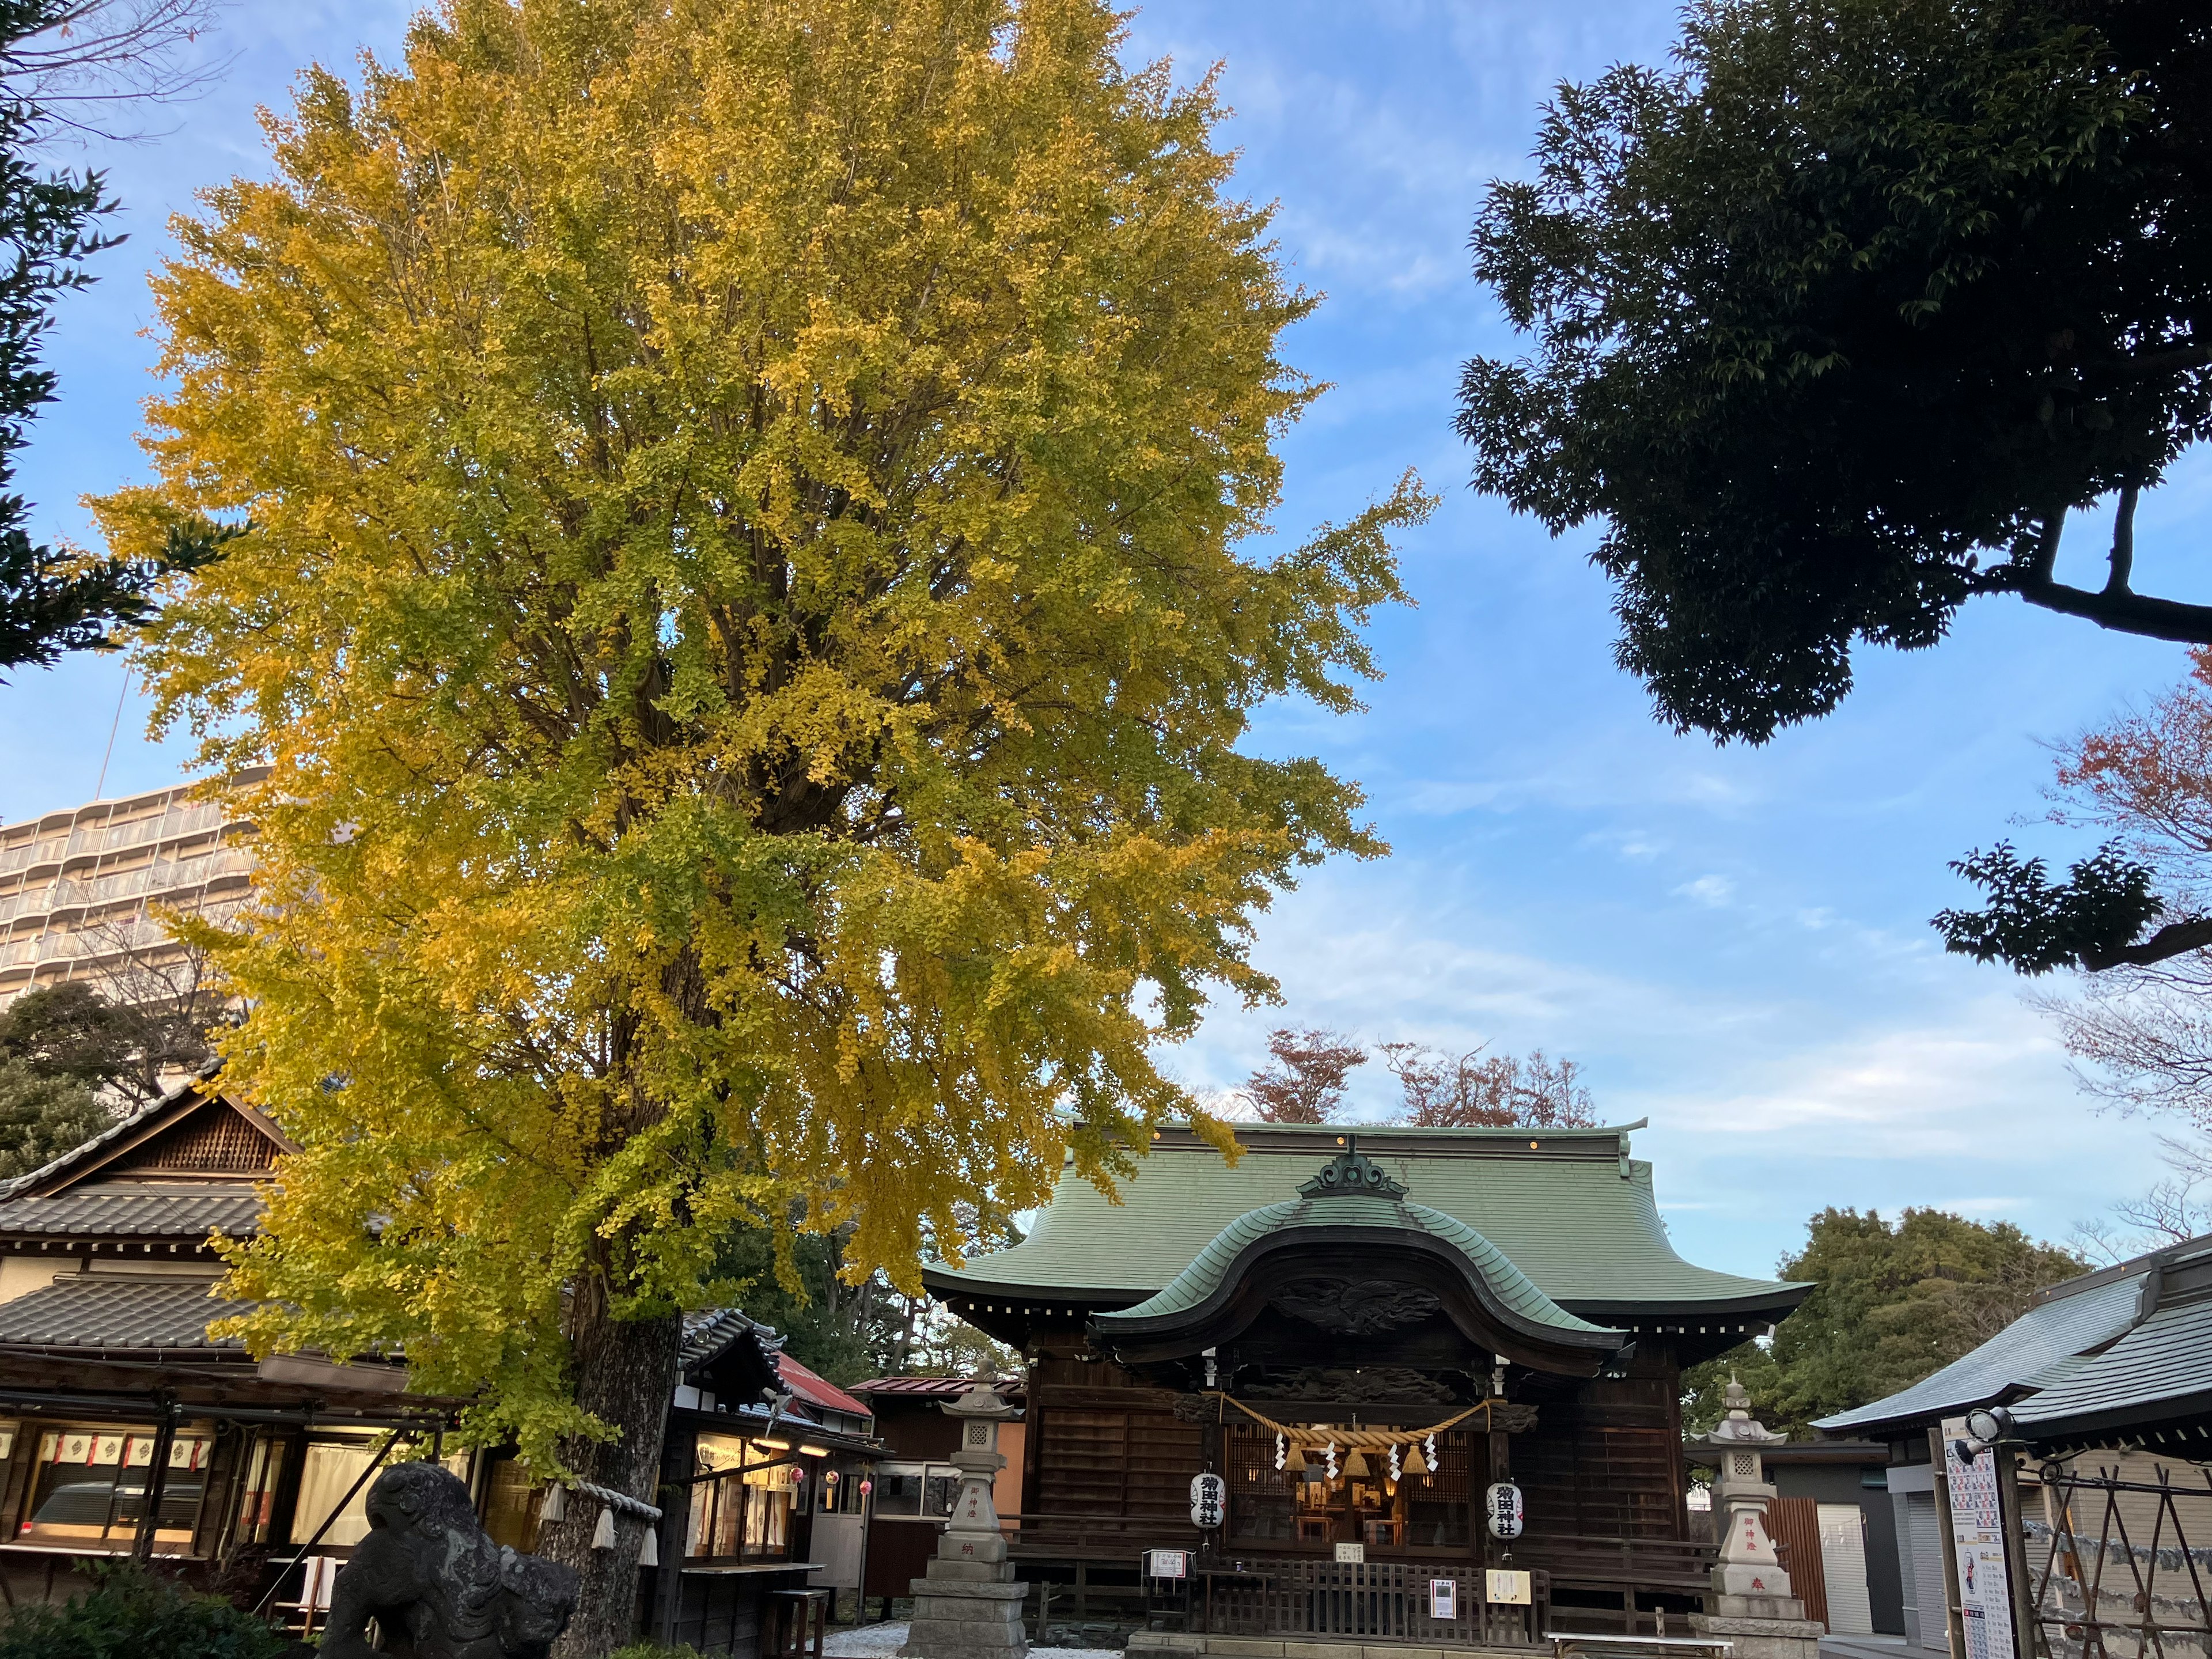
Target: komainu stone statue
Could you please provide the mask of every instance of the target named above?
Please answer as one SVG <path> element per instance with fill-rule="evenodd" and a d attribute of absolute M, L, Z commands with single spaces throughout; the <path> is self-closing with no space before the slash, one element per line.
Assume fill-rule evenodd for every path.
<path fill-rule="evenodd" d="M 436 1463 L 414 1462 L 387 1468 L 371 1486 L 365 1503 L 371 1530 L 336 1577 L 319 1659 L 375 1659 L 380 1654 L 412 1659 L 544 1659 L 574 1611 L 579 1595 L 579 1579 L 573 1569 L 495 1545 L 479 1524 L 465 1485 Z M 370 1646 L 367 1628 L 373 1619 L 380 1632 L 378 1646 Z"/>

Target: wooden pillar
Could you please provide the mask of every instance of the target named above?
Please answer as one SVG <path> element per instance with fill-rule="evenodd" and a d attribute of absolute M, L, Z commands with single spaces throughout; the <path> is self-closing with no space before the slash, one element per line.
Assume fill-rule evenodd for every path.
<path fill-rule="evenodd" d="M 1966 1659 L 1956 1547 L 1954 1540 L 1953 1521 L 1949 1498 L 1947 1457 L 1941 1425 L 1926 1431 L 1933 1460 L 1933 1490 L 1940 1540 L 1948 1640 L 1952 1659 Z M 1923 1647 L 1926 1615 L 1923 1601 L 1920 1613 Z"/>
<path fill-rule="evenodd" d="M 150 1559 L 158 1528 L 160 1507 L 165 1495 L 168 1461 L 174 1441 L 177 1412 L 173 1401 L 162 1400 L 161 1418 L 155 1431 L 151 1464 L 142 1495 L 142 1511 L 132 1549 L 132 1559 L 143 1564 Z"/>
<path fill-rule="evenodd" d="M 1481 1480 L 1475 1479 L 1477 1471 L 1470 1466 L 1469 1519 L 1475 1566 L 1468 1593 L 1476 1599 L 1475 1620 L 1480 1640 L 1490 1645 L 1518 1644 L 1518 1621 L 1507 1608 L 1492 1608 L 1487 1598 L 1486 1571 L 1493 1565 L 1503 1565 L 1512 1547 L 1490 1536 L 1484 1503 L 1487 1485 L 1511 1479 L 1510 1438 L 1505 1431 L 1492 1428 L 1482 1437 L 1485 1450 Z M 1500 1627 L 1511 1619 L 1515 1628 L 1501 1632 Z"/>
<path fill-rule="evenodd" d="M 1233 1522 L 1235 1507 L 1239 1500 L 1239 1493 L 1233 1483 L 1228 1483 L 1225 1464 L 1225 1429 L 1223 1420 L 1225 1407 L 1218 1400 L 1209 1402 L 1212 1407 L 1200 1420 L 1201 1461 L 1205 1471 L 1223 1475 L 1227 1496 L 1220 1527 L 1201 1530 L 1200 1540 L 1200 1561 L 1210 1565 L 1219 1555 L 1219 1537 Z"/>

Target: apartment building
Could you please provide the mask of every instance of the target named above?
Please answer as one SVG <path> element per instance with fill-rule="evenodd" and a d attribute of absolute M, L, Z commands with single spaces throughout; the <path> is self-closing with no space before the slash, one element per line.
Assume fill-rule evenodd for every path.
<path fill-rule="evenodd" d="M 154 792 L 94 802 L 0 828 L 0 1008 L 33 988 L 73 979 L 91 980 L 112 1001 L 152 1000 L 177 994 L 185 956 L 154 915 L 161 908 L 223 917 L 234 912 L 248 895 L 252 864 L 250 826 L 239 813 L 236 794 L 216 787 L 182 784 Z M 266 775 L 259 769 L 239 775 L 241 785 Z"/>

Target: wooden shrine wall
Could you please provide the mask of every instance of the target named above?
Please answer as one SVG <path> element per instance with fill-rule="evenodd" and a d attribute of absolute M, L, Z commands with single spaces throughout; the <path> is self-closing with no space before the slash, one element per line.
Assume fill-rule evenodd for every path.
<path fill-rule="evenodd" d="M 1119 1516 L 1188 1527 L 1190 1477 L 1205 1466 L 1201 1428 L 1173 1416 L 1174 1393 L 1136 1384 L 1123 1369 L 1106 1361 L 1041 1357 L 1031 1371 L 1028 1400 L 1034 1462 L 1026 1503 L 1040 1516 L 1073 1517 Z"/>
<path fill-rule="evenodd" d="M 1572 1401 L 1543 1402 L 1534 1430 L 1510 1437 L 1511 1474 L 1523 1492 L 1527 1531 L 1531 1536 L 1566 1535 L 1605 1538 L 1680 1539 L 1687 1522 L 1680 1446 L 1679 1404 L 1672 1376 L 1594 1380 Z"/>

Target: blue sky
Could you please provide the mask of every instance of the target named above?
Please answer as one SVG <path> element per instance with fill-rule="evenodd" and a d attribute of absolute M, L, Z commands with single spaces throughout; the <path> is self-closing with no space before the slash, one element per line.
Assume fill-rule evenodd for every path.
<path fill-rule="evenodd" d="M 2006 832 L 2061 854 L 2071 842 L 2013 819 L 2036 811 L 2054 742 L 2179 678 L 2181 652 L 1989 599 L 1970 607 L 1943 647 L 1911 656 L 1869 652 L 1843 713 L 1753 750 L 1667 733 L 1612 661 L 1608 595 L 1576 538 L 1559 544 L 1465 488 L 1468 459 L 1449 426 L 1459 362 L 1512 348 L 1510 333 L 1468 273 L 1464 241 L 1486 180 L 1523 169 L 1539 104 L 1556 81 L 1664 54 L 1674 30 L 1670 6 L 1626 0 L 1371 3 L 1161 0 L 1133 18 L 1132 56 L 1170 56 L 1184 75 L 1220 61 L 1245 192 L 1277 202 L 1283 254 L 1327 302 L 1288 342 L 1291 361 L 1334 387 L 1289 441 L 1284 536 L 1352 509 L 1414 465 L 1446 503 L 1405 550 L 1418 609 L 1383 617 L 1374 638 L 1388 677 L 1354 719 L 1275 709 L 1257 737 L 1268 750 L 1316 753 L 1366 786 L 1390 859 L 1321 871 L 1261 921 L 1257 956 L 1284 983 L 1284 1011 L 1221 1010 L 1170 1063 L 1201 1089 L 1237 1082 L 1285 1018 L 1384 1039 L 1548 1052 L 1581 1061 L 1610 1121 L 1650 1117 L 1636 1150 L 1654 1160 L 1673 1237 L 1694 1259 L 1744 1272 L 1770 1267 L 1820 1206 L 1938 1204 L 2055 1237 L 2155 1177 L 2154 1126 L 2092 1113 L 2017 980 L 1942 954 L 1925 918 L 1963 896 L 1944 861 Z M 69 301 L 52 349 L 63 400 L 42 417 L 23 481 L 52 532 L 80 532 L 76 499 L 143 472 L 133 438 L 153 352 L 143 273 L 196 188 L 265 167 L 255 106 L 279 103 L 299 66 L 396 46 L 407 7 L 254 0 L 233 6 L 212 50 L 240 54 L 213 96 L 155 118 L 167 137 L 101 152 L 133 240 L 100 265 L 100 286 Z M 0 687 L 0 817 L 13 821 L 92 794 L 125 673 L 117 659 L 82 658 Z M 2212 467 L 2193 465 L 2142 507 L 2138 582 L 2196 598 L 2182 553 L 2212 525 Z M 150 743 L 136 697 L 125 700 L 107 793 L 173 778 L 184 750 Z M 1395 1093 L 1378 1063 L 1355 1075 L 1359 1110 L 1380 1115 Z"/>

